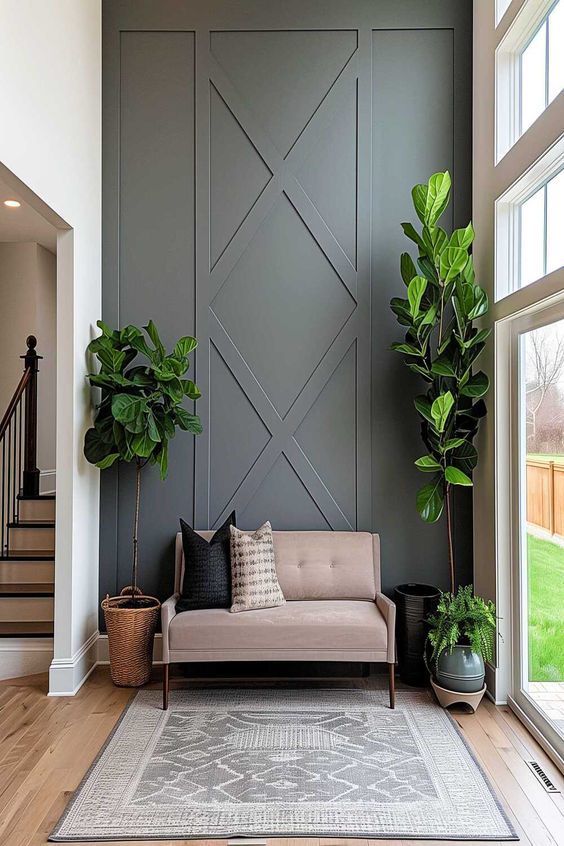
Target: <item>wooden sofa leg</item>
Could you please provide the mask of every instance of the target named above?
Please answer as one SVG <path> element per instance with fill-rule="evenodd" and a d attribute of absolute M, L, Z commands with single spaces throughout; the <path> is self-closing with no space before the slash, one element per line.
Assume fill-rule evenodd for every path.
<path fill-rule="evenodd" d="M 164 675 L 163 673 L 163 710 L 168 710 L 169 706 L 169 664 L 165 663 L 163 666 Z"/>
<path fill-rule="evenodd" d="M 395 709 L 395 664 L 390 662 L 389 667 L 389 687 L 390 705 L 390 709 Z"/>

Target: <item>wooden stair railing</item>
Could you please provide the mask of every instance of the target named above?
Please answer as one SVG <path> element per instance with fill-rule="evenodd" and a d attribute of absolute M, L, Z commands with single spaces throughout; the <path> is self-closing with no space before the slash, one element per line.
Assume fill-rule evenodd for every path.
<path fill-rule="evenodd" d="M 0 444 L 1 464 L 0 487 L 0 558 L 8 557 L 10 550 L 10 528 L 18 520 L 18 504 L 20 496 L 31 497 L 39 497 L 39 470 L 37 466 L 37 383 L 38 363 L 42 357 L 37 355 L 35 348 L 37 343 L 36 338 L 31 334 L 26 340 L 27 348 L 26 354 L 20 357 L 24 360 L 24 372 L 0 424 Z"/>
<path fill-rule="evenodd" d="M 40 357 L 36 351 L 36 338 L 30 335 L 27 339 L 27 350 L 24 356 L 24 372 L 0 424 L 0 637 L 52 637 L 54 629 L 55 495 L 39 493 L 39 471 L 37 467 L 37 376 Z"/>

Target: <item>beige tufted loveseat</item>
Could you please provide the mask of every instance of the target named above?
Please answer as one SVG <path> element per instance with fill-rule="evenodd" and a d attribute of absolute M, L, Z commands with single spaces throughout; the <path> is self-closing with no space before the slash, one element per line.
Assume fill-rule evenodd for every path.
<path fill-rule="evenodd" d="M 273 535 L 277 574 L 287 604 L 281 606 L 232 614 L 228 609 L 192 610 L 176 614 L 175 607 L 185 574 L 181 532 L 176 535 L 175 592 L 162 606 L 163 663 L 164 667 L 163 708 L 168 709 L 169 668 L 171 663 L 215 661 L 336 661 L 387 662 L 389 666 L 390 690 L 390 708 L 394 707 L 395 605 L 381 592 L 379 535 L 362 532 L 300 531 L 274 531 Z M 201 531 L 203 537 L 209 540 L 213 532 Z"/>

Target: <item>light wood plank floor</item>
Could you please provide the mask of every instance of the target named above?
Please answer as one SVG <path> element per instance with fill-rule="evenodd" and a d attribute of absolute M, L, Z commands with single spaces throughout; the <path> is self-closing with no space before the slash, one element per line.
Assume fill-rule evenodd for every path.
<path fill-rule="evenodd" d="M 44 844 L 72 794 L 113 727 L 133 693 L 112 686 L 107 668 L 99 667 L 74 698 L 46 698 L 47 680 L 44 675 L 0 682 L 0 846 L 38 846 Z M 564 792 L 564 779 L 536 742 L 506 707 L 496 707 L 485 699 L 474 716 L 455 711 L 455 717 L 465 736 L 494 785 L 501 800 L 513 821 L 522 843 L 528 846 L 564 846 L 564 793 L 548 795 L 525 764 L 525 760 L 533 758 L 538 761 L 555 784 Z M 368 846 L 372 844 L 414 846 L 422 841 L 377 840 L 335 840 L 305 838 L 301 839 L 270 839 L 266 846 Z M 226 841 L 157 841 L 163 846 L 210 846 L 214 843 L 225 846 Z M 301 680 L 300 684 L 351 686 L 351 680 Z M 372 678 L 354 680 L 355 685 L 370 687 L 380 682 Z M 470 841 L 448 841 L 452 844 L 471 846 Z M 430 846 L 440 841 L 423 841 Z"/>

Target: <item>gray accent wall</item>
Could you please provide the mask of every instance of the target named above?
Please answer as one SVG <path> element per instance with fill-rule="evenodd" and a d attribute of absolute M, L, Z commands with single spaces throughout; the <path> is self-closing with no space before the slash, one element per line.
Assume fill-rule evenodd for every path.
<path fill-rule="evenodd" d="M 149 468 L 142 481 L 140 553 L 141 583 L 146 592 L 165 598 L 172 589 L 172 544 L 180 515 L 200 528 L 216 528 L 235 507 L 240 527 L 254 528 L 268 518 L 277 529 L 371 530 L 381 532 L 384 588 L 409 579 L 447 584 L 445 527 L 422 525 L 414 507 L 415 490 L 423 481 L 412 465 L 422 451 L 412 397 L 419 389 L 415 378 L 387 348 L 400 332 L 387 303 L 404 288 L 398 272 L 399 253 L 407 248 L 399 223 L 411 217 L 410 187 L 436 170 L 450 168 L 456 184 L 451 223 L 466 223 L 470 213 L 471 3 L 467 0 L 347 0 L 285 0 L 144 0 L 112 0 L 104 4 L 104 319 L 113 324 L 156 322 L 169 346 L 182 334 L 196 333 L 199 343 L 195 364 L 204 434 L 196 439 L 181 432 L 171 444 L 169 479 L 163 485 Z M 133 480 L 132 469 L 124 466 L 102 473 L 100 592 L 111 594 L 129 582 Z M 460 580 L 471 579 L 471 527 L 466 516 L 458 521 L 456 539 Z"/>

